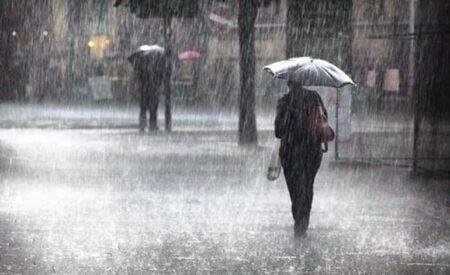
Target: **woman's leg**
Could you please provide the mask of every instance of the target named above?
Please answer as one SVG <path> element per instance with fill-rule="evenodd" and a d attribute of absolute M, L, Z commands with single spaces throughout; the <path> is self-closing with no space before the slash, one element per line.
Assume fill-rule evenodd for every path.
<path fill-rule="evenodd" d="M 158 130 L 157 121 L 157 112 L 159 100 L 158 94 L 156 89 L 155 89 L 151 91 L 152 95 L 149 98 L 149 129 L 152 130 Z"/>
<path fill-rule="evenodd" d="M 147 118 L 148 102 L 148 98 L 146 89 L 142 88 L 140 92 L 141 96 L 140 101 L 140 108 L 139 123 L 140 131 L 142 132 L 145 130 Z"/>
<path fill-rule="evenodd" d="M 296 235 L 300 235 L 305 233 L 308 225 L 308 215 L 309 217 L 308 202 L 306 187 L 305 174 L 301 162 L 295 162 L 297 163 L 292 163 L 283 167 L 285 177 L 291 200 L 291 205 L 292 215 L 295 222 L 294 229 Z"/>
<path fill-rule="evenodd" d="M 283 169 L 292 204 L 292 213 L 295 223 L 294 229 L 296 236 L 301 236 L 305 234 L 308 228 L 313 197 L 313 187 L 315 176 L 320 166 L 321 156 L 317 155 L 312 159 L 305 160 L 299 159 L 289 162 L 284 162 Z"/>

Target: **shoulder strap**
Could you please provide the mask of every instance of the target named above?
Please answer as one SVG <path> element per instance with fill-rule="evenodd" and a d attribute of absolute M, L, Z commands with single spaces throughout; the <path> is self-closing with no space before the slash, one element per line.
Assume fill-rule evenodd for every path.
<path fill-rule="evenodd" d="M 328 120 L 328 116 L 327 111 L 325 107 L 322 99 L 320 95 L 316 94 L 317 97 L 319 102 L 320 107 L 322 110 L 326 120 Z"/>
<path fill-rule="evenodd" d="M 325 121 L 328 121 L 328 116 L 327 111 L 325 107 L 322 99 L 320 95 L 318 93 L 317 96 L 319 101 L 320 107 L 323 111 L 323 113 Z M 322 152 L 324 153 L 328 152 L 328 142 L 324 141 L 326 142 L 322 142 L 323 146 L 323 148 L 321 148 Z"/>

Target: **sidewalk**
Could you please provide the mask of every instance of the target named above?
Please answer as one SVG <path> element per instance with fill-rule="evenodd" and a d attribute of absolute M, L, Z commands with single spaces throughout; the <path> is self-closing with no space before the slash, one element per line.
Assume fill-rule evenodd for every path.
<path fill-rule="evenodd" d="M 32 128 L 77 129 L 110 129 L 131 128 L 138 129 L 138 119 L 139 109 L 138 105 L 123 105 L 111 104 L 113 105 L 89 104 L 79 105 L 73 104 L 69 105 L 49 104 L 24 104 L 4 103 L 0 105 L 0 128 Z M 239 114 L 236 111 L 224 109 L 220 110 L 212 107 L 206 108 L 192 108 L 172 106 L 172 116 L 173 130 L 182 131 L 202 130 L 204 128 L 219 130 L 237 130 Z M 261 113 L 257 116 L 258 130 L 269 130 L 273 129 L 273 122 L 274 110 L 273 114 L 269 113 Z M 160 128 L 163 129 L 164 125 L 164 106 L 160 106 L 158 112 L 158 117 Z"/>
<path fill-rule="evenodd" d="M 353 115 L 351 119 L 352 127 L 352 132 L 408 132 L 412 133 L 414 128 L 414 118 L 412 114 L 399 114 L 385 113 L 385 114 L 357 115 Z M 435 125 L 437 130 L 442 133 L 450 134 L 450 121 L 439 121 L 437 125 Z M 433 126 L 430 122 L 425 119 L 423 119 L 420 125 L 420 130 L 425 133 L 429 133 L 433 130 Z"/>
<path fill-rule="evenodd" d="M 368 161 L 372 161 L 407 167 L 411 168 L 413 157 L 414 134 L 413 119 L 405 115 L 374 115 L 369 117 L 352 117 L 352 134 L 349 140 L 340 142 L 340 156 L 345 158 Z M 435 171 L 450 173 L 450 123 L 443 121 L 434 126 L 425 120 L 421 122 L 418 140 L 418 165 L 420 170 Z"/>
<path fill-rule="evenodd" d="M 446 274 L 450 271 L 449 230 L 450 212 L 444 194 L 435 192 L 421 182 L 411 182 L 402 169 L 373 167 L 329 167 L 325 159 L 316 179 L 310 228 L 307 238 L 295 243 L 293 236 L 289 197 L 283 177 L 273 182 L 265 180 L 265 170 L 270 154 L 270 147 L 247 149 L 237 146 L 235 133 L 210 130 L 206 127 L 203 132 L 179 131 L 171 134 L 141 135 L 130 129 L 69 130 L 41 129 L 0 129 L 1 162 L 0 193 L 0 274 L 199 274 L 424 274 Z"/>
<path fill-rule="evenodd" d="M 33 104 L 11 104 L 0 104 L 0 128 L 30 128 L 53 129 L 137 129 L 138 106 L 133 105 L 67 105 L 69 106 L 50 104 L 39 105 Z M 339 148 L 339 156 L 344 159 L 377 163 L 383 163 L 405 167 L 411 167 L 413 154 L 413 119 L 407 115 L 392 115 L 351 116 L 351 135 L 349 140 L 340 139 Z M 208 108 L 192 109 L 175 106 L 172 111 L 172 131 L 222 131 L 237 132 L 239 114 L 235 111 Z M 422 124 L 419 140 L 419 165 L 422 169 L 448 171 L 450 166 L 450 124 L 441 123 L 437 129 L 437 135 L 432 135 L 433 128 L 425 120 Z M 264 110 L 257 109 L 257 125 L 261 145 L 271 147 L 270 133 L 272 133 L 275 110 Z M 159 111 L 159 124 L 162 131 L 164 128 L 164 106 L 160 106 Z M 334 143 L 330 143 L 328 157 L 334 155 Z"/>
<path fill-rule="evenodd" d="M 328 153 L 316 178 L 310 228 L 307 238 L 299 242 L 294 242 L 289 197 L 283 177 L 273 182 L 266 181 L 265 173 L 273 140 L 270 115 L 258 117 L 260 147 L 244 148 L 237 145 L 237 117 L 232 113 L 175 111 L 173 116 L 175 125 L 173 133 L 141 134 L 131 127 L 135 110 L 118 108 L 95 111 L 89 107 L 47 110 L 48 127 L 33 127 L 26 123 L 33 115 L 45 113 L 42 109 L 18 109 L 14 106 L 8 109 L 23 121 L 24 128 L 0 127 L 0 274 L 290 274 L 447 274 L 450 270 L 450 212 L 447 194 L 434 187 L 443 181 L 411 180 L 404 169 L 389 167 L 331 167 Z M 124 128 L 59 129 L 68 121 L 89 122 L 92 116 L 98 122 L 108 117 L 112 126 L 123 117 Z M 15 115 L 10 113 L 5 121 L 12 120 Z"/>

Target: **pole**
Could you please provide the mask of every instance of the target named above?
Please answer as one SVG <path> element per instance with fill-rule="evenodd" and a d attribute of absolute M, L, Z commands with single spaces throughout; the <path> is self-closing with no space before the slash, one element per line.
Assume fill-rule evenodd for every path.
<path fill-rule="evenodd" d="M 336 119 L 335 136 L 335 160 L 336 162 L 339 158 L 339 152 L 338 148 L 339 138 L 339 120 L 338 116 L 339 102 L 339 90 L 340 89 L 336 88 L 336 100 L 335 115 Z"/>
<path fill-rule="evenodd" d="M 164 84 L 165 106 L 165 128 L 167 132 L 171 131 L 172 122 L 171 111 L 171 88 L 170 86 L 171 70 L 168 70 L 168 66 L 170 66 L 171 58 L 171 19 L 170 15 L 166 15 L 168 16 L 164 16 L 164 35 L 166 50 L 166 72 L 164 76 Z"/>
<path fill-rule="evenodd" d="M 417 174 L 418 156 L 418 148 L 420 127 L 421 115 L 420 108 L 420 104 L 419 89 L 414 90 L 415 80 L 415 55 L 416 39 L 414 35 L 415 31 L 415 11 L 416 13 L 415 4 L 415 0 L 409 0 L 409 25 L 410 43 L 410 47 L 408 69 L 409 74 L 408 77 L 408 91 L 407 89 L 408 96 L 413 98 L 414 114 L 413 137 L 413 165 L 412 163 L 413 174 Z"/>
<path fill-rule="evenodd" d="M 409 4 L 409 29 L 410 41 L 409 45 L 410 47 L 409 52 L 408 73 L 409 73 L 408 78 L 408 82 L 407 93 L 410 98 L 412 98 L 414 90 L 415 72 L 415 55 L 416 39 L 414 35 L 415 31 L 415 1 L 417 0 L 410 0 Z"/>
<path fill-rule="evenodd" d="M 420 91 L 416 90 L 414 98 L 414 120 L 413 141 L 413 170 L 413 174 L 417 174 L 418 159 L 418 155 L 419 135 L 420 131 L 421 113 L 419 92 Z"/>
<path fill-rule="evenodd" d="M 11 89 L 11 68 L 12 60 L 11 60 L 14 55 L 15 49 L 13 49 L 13 41 L 11 30 L 12 32 L 13 20 L 9 17 L 0 17 L 2 26 L 2 31 L 0 32 L 0 38 L 6 43 L 2 45 L 0 49 L 6 44 L 6 48 L 2 49 L 4 51 L 0 51 L 2 55 L 0 60 L 4 65 L 4 75 L 1 76 L 0 82 L 1 86 L 0 91 L 0 100 L 11 97 L 10 93 Z M 6 12 L 7 10 L 10 17 L 13 14 L 12 9 L 12 2 L 5 1 L 0 4 L 2 9 L 3 7 Z M 2 37 L 7 37 L 5 42 Z"/>

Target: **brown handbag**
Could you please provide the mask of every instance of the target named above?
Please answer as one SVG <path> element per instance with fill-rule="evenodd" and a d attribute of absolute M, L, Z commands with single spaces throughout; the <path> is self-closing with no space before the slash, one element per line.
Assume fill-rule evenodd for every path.
<path fill-rule="evenodd" d="M 335 134 L 333 130 L 329 125 L 327 120 L 325 116 L 321 114 L 320 128 L 317 130 L 321 132 L 319 132 L 320 139 L 322 142 L 326 142 L 333 141 L 335 138 Z"/>
<path fill-rule="evenodd" d="M 327 143 L 335 139 L 335 133 L 328 123 L 323 104 L 320 99 L 320 102 L 319 102 L 310 106 L 308 123 L 308 127 L 310 130 L 314 139 L 320 143 L 324 143 L 324 147 L 323 152 L 328 152 L 328 147 Z"/>

